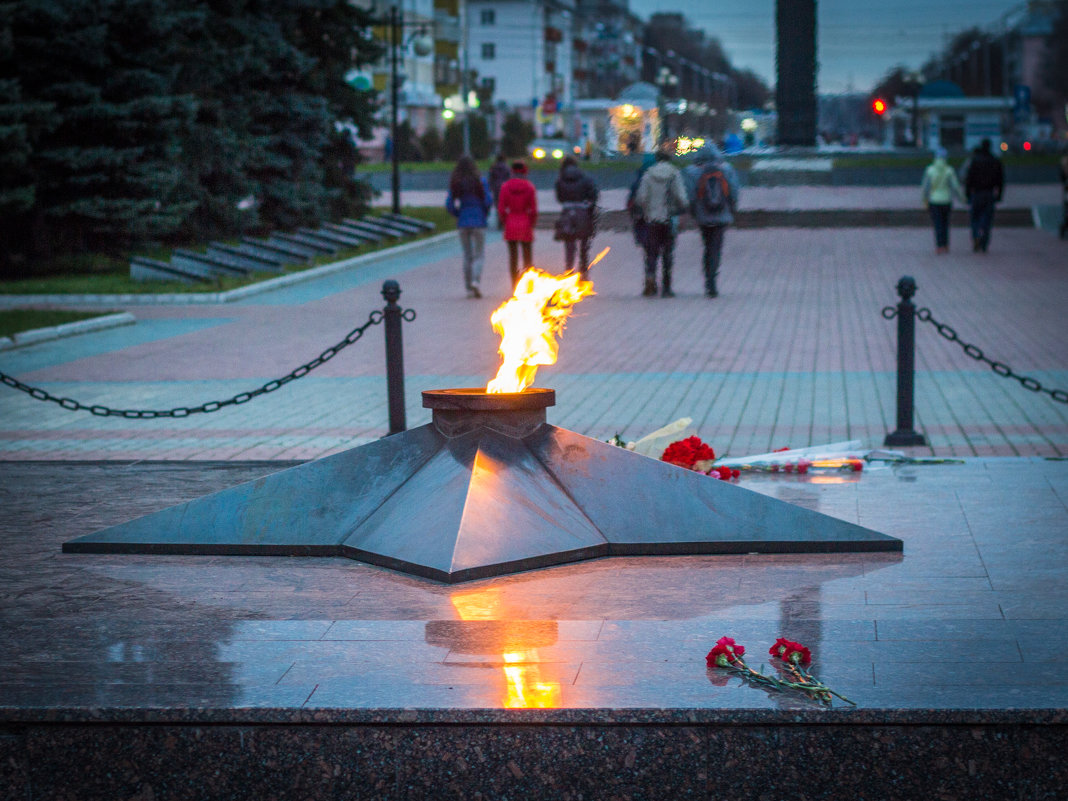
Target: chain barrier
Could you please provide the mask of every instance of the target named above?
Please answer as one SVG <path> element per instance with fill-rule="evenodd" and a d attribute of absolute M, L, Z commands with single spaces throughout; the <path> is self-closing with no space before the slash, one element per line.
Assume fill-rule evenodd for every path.
<path fill-rule="evenodd" d="M 192 407 L 178 407 L 167 410 L 142 410 L 116 409 L 101 405 L 87 405 L 73 399 L 57 397 L 42 389 L 30 386 L 0 371 L 0 383 L 24 392 L 38 400 L 53 402 L 68 410 L 75 411 L 87 411 L 96 416 L 105 417 L 122 417 L 128 419 L 183 418 L 194 414 L 214 412 L 229 406 L 243 404 L 259 396 L 272 392 L 293 381 L 301 378 L 331 359 L 344 349 L 358 341 L 368 329 L 383 322 L 384 312 L 377 310 L 371 312 L 366 323 L 350 331 L 341 341 L 325 350 L 317 357 L 296 368 L 284 376 L 267 382 L 256 389 L 240 393 L 226 400 L 208 402 Z M 417 316 L 413 308 L 401 311 L 401 318 L 410 322 Z"/>
<path fill-rule="evenodd" d="M 1046 393 L 1055 401 L 1068 404 L 1068 391 L 1046 388 L 1036 379 L 1018 374 L 1002 362 L 989 359 L 978 346 L 963 342 L 952 327 L 936 320 L 928 308 L 922 307 L 915 310 L 916 318 L 933 326 L 942 337 L 961 346 L 965 354 L 977 361 L 985 363 L 999 376 L 1015 379 L 1025 388 L 1036 393 Z M 897 307 L 887 306 L 882 309 L 882 316 L 888 320 L 894 319 L 898 313 Z"/>

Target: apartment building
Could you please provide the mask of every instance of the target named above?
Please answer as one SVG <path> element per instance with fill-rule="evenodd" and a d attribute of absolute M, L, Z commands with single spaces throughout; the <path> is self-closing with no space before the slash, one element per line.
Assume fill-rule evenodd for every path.
<path fill-rule="evenodd" d="M 534 122 L 540 135 L 552 136 L 563 132 L 565 115 L 574 101 L 573 71 L 575 0 L 466 0 L 468 65 L 480 84 L 492 87 L 492 101 L 518 110 Z"/>

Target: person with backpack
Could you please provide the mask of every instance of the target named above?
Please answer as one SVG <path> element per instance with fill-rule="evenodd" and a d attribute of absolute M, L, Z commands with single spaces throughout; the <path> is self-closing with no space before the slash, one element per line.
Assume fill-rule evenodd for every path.
<path fill-rule="evenodd" d="M 512 177 L 501 188 L 497 204 L 499 217 L 504 223 L 504 238 L 507 244 L 509 256 L 509 270 L 514 290 L 521 273 L 518 266 L 519 250 L 522 249 L 523 265 L 523 272 L 533 266 L 532 246 L 534 238 L 534 230 L 538 214 L 536 190 L 532 182 L 526 178 L 528 171 L 527 165 L 521 160 L 517 160 L 512 163 Z"/>
<path fill-rule="evenodd" d="M 939 146 L 935 151 L 935 158 L 925 171 L 922 179 L 921 188 L 924 201 L 928 208 L 934 230 L 936 253 L 943 254 L 949 251 L 948 242 L 950 214 L 953 198 L 964 200 L 962 188 L 954 170 L 946 163 L 947 151 Z"/>
<path fill-rule="evenodd" d="M 656 268 L 658 260 L 662 259 L 662 282 L 660 290 L 661 297 L 668 298 L 676 296 L 672 290 L 672 274 L 678 215 L 687 208 L 688 199 L 681 173 L 671 162 L 671 153 L 663 149 L 656 152 L 654 165 L 645 172 L 640 181 L 634 199 L 634 204 L 646 222 L 645 282 L 642 295 L 648 298 L 657 294 Z"/>
<path fill-rule="evenodd" d="M 963 184 L 970 206 L 970 220 L 972 232 L 974 252 L 986 252 L 988 248 L 996 202 L 1001 202 L 1004 186 L 1004 177 L 1002 163 L 991 153 L 991 141 L 984 138 L 974 152 L 968 165 Z"/>
<path fill-rule="evenodd" d="M 446 208 L 456 218 L 463 252 L 463 276 L 469 298 L 481 298 L 480 283 L 484 260 L 485 231 L 489 212 L 493 205 L 493 197 L 485 178 L 481 177 L 474 159 L 466 155 L 460 157 L 450 177 Z"/>
<path fill-rule="evenodd" d="M 590 244 L 595 231 L 595 213 L 599 192 L 593 179 L 579 168 L 577 160 L 570 155 L 563 159 L 555 188 L 556 197 L 561 205 L 561 211 L 556 221 L 554 238 L 564 243 L 565 269 L 569 273 L 575 264 L 576 249 L 579 257 L 578 270 L 584 280 L 589 262 Z"/>
<path fill-rule="evenodd" d="M 717 279 L 726 228 L 734 222 L 734 213 L 737 207 L 740 185 L 736 170 L 724 160 L 722 152 L 713 143 L 706 143 L 696 152 L 693 163 L 683 171 L 691 210 L 703 238 L 703 262 L 705 297 L 718 298 Z"/>

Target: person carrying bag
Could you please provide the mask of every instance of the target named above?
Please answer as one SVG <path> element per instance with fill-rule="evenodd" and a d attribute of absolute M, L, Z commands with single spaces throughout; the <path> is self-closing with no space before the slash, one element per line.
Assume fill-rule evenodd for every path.
<path fill-rule="evenodd" d="M 590 244 L 595 232 L 596 203 L 599 195 L 595 182 L 578 167 L 577 160 L 569 156 L 563 160 L 558 178 L 555 185 L 556 197 L 561 204 L 561 212 L 557 218 L 554 230 L 554 239 L 564 242 L 565 268 L 569 273 L 575 265 L 576 250 L 578 254 L 578 270 L 584 278 L 589 264 Z"/>

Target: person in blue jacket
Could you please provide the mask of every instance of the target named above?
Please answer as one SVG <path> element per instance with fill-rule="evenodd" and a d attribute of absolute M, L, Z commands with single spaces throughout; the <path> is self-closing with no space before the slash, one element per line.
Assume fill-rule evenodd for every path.
<path fill-rule="evenodd" d="M 469 155 L 460 157 L 450 177 L 446 208 L 456 218 L 463 252 L 463 275 L 468 298 L 481 298 L 480 283 L 484 262 L 485 230 L 487 226 L 489 210 L 493 207 L 493 198 L 486 179 L 480 176 L 476 163 Z"/>

